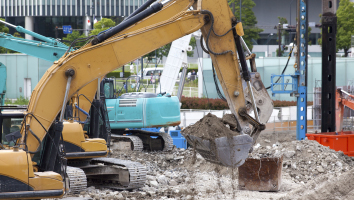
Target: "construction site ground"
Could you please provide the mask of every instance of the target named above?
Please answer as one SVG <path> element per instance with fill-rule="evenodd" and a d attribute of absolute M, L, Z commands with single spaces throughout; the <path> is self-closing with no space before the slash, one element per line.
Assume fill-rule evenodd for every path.
<path fill-rule="evenodd" d="M 337 152 L 321 145 L 314 141 L 307 140 L 301 141 L 296 141 L 296 132 L 287 132 L 262 133 L 251 157 L 276 156 L 283 155 L 284 159 L 282 173 L 282 183 L 279 192 L 263 192 L 238 190 L 238 170 L 224 167 L 207 162 L 197 153 L 195 156 L 192 147 L 186 150 L 174 148 L 171 152 L 124 152 L 113 149 L 112 157 L 140 162 L 146 166 L 148 171 L 145 187 L 131 191 L 115 191 L 90 187 L 86 190 L 76 195 L 66 195 L 65 198 L 81 197 L 78 199 L 128 199 L 132 200 L 143 199 L 178 199 L 182 200 L 201 199 L 236 199 L 240 200 L 247 199 L 251 199 L 255 200 L 262 199 L 277 200 L 298 199 L 325 200 L 336 199 L 347 200 L 354 199 L 354 159 L 345 155 L 341 152 Z"/>

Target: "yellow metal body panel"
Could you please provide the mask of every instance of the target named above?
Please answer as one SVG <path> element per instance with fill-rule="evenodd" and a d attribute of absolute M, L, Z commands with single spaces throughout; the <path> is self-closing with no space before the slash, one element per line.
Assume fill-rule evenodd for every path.
<path fill-rule="evenodd" d="M 85 140 L 88 142 L 94 142 L 104 144 L 106 144 L 106 141 L 104 139 L 98 138 L 89 138 Z"/>
<path fill-rule="evenodd" d="M 64 141 L 75 145 L 81 148 L 86 152 L 101 151 L 107 151 L 106 141 L 104 139 L 98 138 L 88 139 L 84 137 L 84 132 L 82 126 L 77 122 L 69 122 L 67 121 L 62 124 L 64 124 L 63 133 L 62 131 Z"/>
<path fill-rule="evenodd" d="M 56 190 L 63 189 L 63 181 L 61 175 L 53 172 L 38 172 L 34 173 L 33 170 L 32 162 L 31 158 L 29 154 L 22 150 L 15 151 L 11 150 L 0 150 L 0 175 L 13 179 L 22 183 L 28 185 L 36 191 L 43 190 Z"/>
<path fill-rule="evenodd" d="M 105 142 L 106 141 L 102 139 L 104 142 L 105 143 L 94 141 L 88 139 L 84 142 L 82 142 L 82 148 L 86 151 L 84 152 L 100 151 L 107 151 L 107 147 Z"/>
<path fill-rule="evenodd" d="M 28 165 L 28 163 L 32 163 L 31 159 L 27 156 L 25 151 L 21 150 L 17 151 L 19 152 L 15 152 L 12 150 L 1 150 L 0 153 L 0 175 L 6 176 L 15 179 L 24 183 L 28 184 L 28 178 L 34 177 L 34 175 L 32 165 Z M 28 169 L 30 167 L 32 170 Z"/>
<path fill-rule="evenodd" d="M 30 186 L 36 190 L 46 190 L 63 189 L 63 181 L 61 175 L 53 172 L 36 172 L 35 175 L 35 177 L 29 179 Z"/>
<path fill-rule="evenodd" d="M 63 129 L 62 133 L 64 141 L 68 142 L 80 147 L 82 142 L 85 142 L 85 139 L 82 126 L 77 122 L 63 122 Z"/>
<path fill-rule="evenodd" d="M 235 29 L 236 28 L 237 35 L 242 36 L 244 35 L 244 31 L 242 25 L 242 23 L 240 22 L 236 25 Z"/>

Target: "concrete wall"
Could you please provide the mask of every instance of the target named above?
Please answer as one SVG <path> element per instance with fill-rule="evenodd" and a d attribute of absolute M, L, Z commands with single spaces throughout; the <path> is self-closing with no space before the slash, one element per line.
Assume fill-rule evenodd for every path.
<path fill-rule="evenodd" d="M 287 61 L 287 58 L 279 58 L 275 57 L 273 58 L 262 58 L 256 59 L 257 70 L 261 75 L 262 80 L 266 88 L 271 85 L 271 74 L 280 75 Z M 336 84 L 338 86 L 346 86 L 350 80 L 354 80 L 353 73 L 354 75 L 354 58 L 341 58 L 337 57 Z M 316 85 L 315 84 L 316 81 L 321 80 L 322 68 L 322 57 L 312 57 L 308 59 L 308 101 L 313 101 L 313 89 Z M 201 86 L 203 82 L 199 82 L 199 87 L 203 87 L 203 94 L 201 94 L 201 97 L 218 98 L 216 91 L 214 82 L 212 77 L 211 64 L 211 59 L 206 58 L 202 59 L 203 74 L 204 80 L 206 87 Z M 269 93 L 273 100 L 277 100 L 296 101 L 296 97 L 292 97 L 288 94 L 277 94 L 273 97 L 269 89 Z M 296 58 L 292 57 L 289 62 L 287 69 L 284 74 L 286 75 L 290 75 L 295 73 L 294 65 L 295 63 L 295 59 Z"/>
<path fill-rule="evenodd" d="M 31 92 L 45 72 L 52 64 L 51 62 L 45 61 L 41 59 L 30 56 L 23 54 L 0 54 L 0 61 L 6 66 L 7 70 L 7 90 L 5 98 L 11 99 L 15 99 L 20 97 L 20 96 L 24 97 L 24 82 L 25 78 L 31 78 Z"/>

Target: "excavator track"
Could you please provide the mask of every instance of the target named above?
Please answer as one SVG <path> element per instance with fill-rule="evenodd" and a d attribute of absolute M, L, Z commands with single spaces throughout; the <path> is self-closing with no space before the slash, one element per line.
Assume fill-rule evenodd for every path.
<path fill-rule="evenodd" d="M 135 151 L 142 151 L 143 149 L 143 143 L 142 141 L 138 136 L 124 135 L 111 134 L 111 139 L 114 139 L 119 141 L 117 142 L 122 141 L 130 141 L 132 144 L 132 150 Z"/>
<path fill-rule="evenodd" d="M 171 151 L 173 147 L 173 140 L 171 136 L 167 133 L 159 132 L 159 135 L 163 138 L 165 146 L 164 144 L 164 148 L 163 151 Z"/>
<path fill-rule="evenodd" d="M 66 172 L 68 180 L 69 186 L 69 192 L 72 193 L 79 193 L 87 188 L 87 181 L 85 173 L 82 169 L 75 167 L 67 166 Z"/>
<path fill-rule="evenodd" d="M 82 167 L 86 174 L 89 186 L 92 186 L 106 188 L 117 190 L 130 190 L 140 188 L 144 186 L 146 180 L 146 176 L 147 172 L 146 167 L 140 163 L 131 161 L 112 158 L 96 158 L 91 160 L 91 164 L 87 166 Z"/>
<path fill-rule="evenodd" d="M 127 141 L 128 138 L 131 141 L 133 146 L 132 150 L 136 151 L 149 150 L 167 151 L 171 151 L 173 147 L 173 140 L 171 136 L 167 133 L 161 132 L 152 132 L 138 129 L 136 130 L 129 130 L 125 132 L 129 133 L 133 135 L 123 135 L 111 134 L 111 138 L 120 141 Z M 150 136 L 159 136 L 161 137 L 163 141 L 163 145 L 159 145 L 162 147 L 160 149 L 159 147 L 155 148 L 151 147 L 153 144 L 147 140 L 151 140 Z"/>

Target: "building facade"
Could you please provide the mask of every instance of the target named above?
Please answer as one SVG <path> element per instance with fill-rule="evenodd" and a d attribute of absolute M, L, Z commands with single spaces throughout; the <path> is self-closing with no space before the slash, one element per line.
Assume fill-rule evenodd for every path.
<path fill-rule="evenodd" d="M 121 19 L 129 15 L 147 0 L 0 0 L 0 17 L 5 18 L 7 22 L 25 27 L 27 29 L 46 36 L 56 38 L 54 37 L 61 38 L 67 36 L 61 31 L 56 31 L 55 27 L 60 27 L 64 25 L 71 25 L 74 30 L 78 30 L 84 32 L 88 32 L 92 28 L 88 25 L 87 20 L 93 21 L 94 16 L 98 20 L 103 17 L 111 18 L 117 22 L 121 21 Z M 22 35 L 28 39 L 33 39 L 33 37 Z M 16 30 L 10 29 L 10 33 L 13 34 Z"/>
<path fill-rule="evenodd" d="M 94 16 L 97 18 L 104 17 L 121 17 L 128 16 L 147 0 L 0 0 L 0 17 L 5 18 L 9 22 L 14 24 L 23 26 L 30 30 L 33 30 L 43 35 L 51 37 L 56 37 L 54 30 L 56 26 L 68 25 L 72 25 L 73 29 L 88 29 L 86 21 Z M 258 22 L 257 27 L 263 29 L 259 39 L 254 41 L 254 45 L 277 45 L 277 40 L 276 36 L 277 30 L 273 28 L 279 23 L 278 17 L 282 17 L 287 19 L 289 25 L 296 25 L 296 6 L 297 0 L 253 0 L 256 5 L 253 9 Z M 309 21 L 312 25 L 320 23 L 320 15 L 322 11 L 322 0 L 309 0 Z M 311 27 L 312 29 L 309 39 L 313 45 L 317 44 L 317 40 L 320 36 L 320 28 Z M 282 40 L 287 44 L 293 41 L 295 33 L 290 31 Z M 64 35 L 60 32 L 59 38 Z"/>
<path fill-rule="evenodd" d="M 127 16 L 131 13 L 147 0 L 0 0 L 1 5 L 0 8 L 0 17 L 21 17 L 30 16 L 34 17 L 41 16 L 63 16 L 61 17 L 70 16 L 94 16 L 92 15 L 101 16 Z"/>

